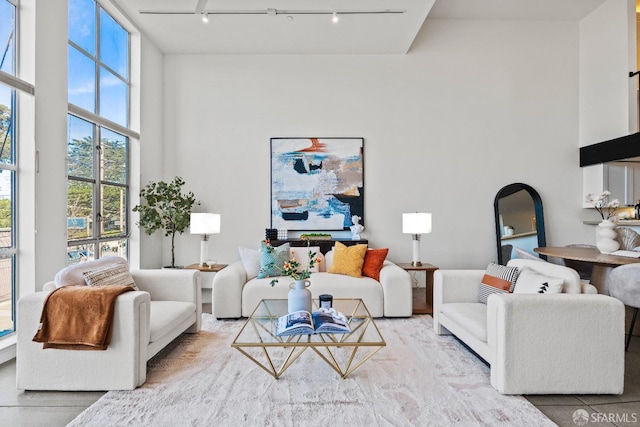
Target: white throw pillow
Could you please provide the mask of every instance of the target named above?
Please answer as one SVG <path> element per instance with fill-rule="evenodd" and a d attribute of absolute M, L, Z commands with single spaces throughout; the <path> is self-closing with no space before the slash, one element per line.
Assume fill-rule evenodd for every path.
<path fill-rule="evenodd" d="M 239 247 L 239 255 L 242 263 L 247 274 L 247 279 L 249 280 L 255 278 L 258 274 L 260 270 L 260 254 L 258 250 L 244 247 Z"/>
<path fill-rule="evenodd" d="M 334 252 L 333 248 L 324 254 L 324 258 L 322 267 L 321 271 L 329 271 L 329 270 L 333 263 L 333 258 Z"/>
<path fill-rule="evenodd" d="M 562 278 L 552 277 L 541 274 L 527 267 L 522 267 L 518 276 L 513 293 L 549 293 L 561 293 L 564 282 Z"/>
<path fill-rule="evenodd" d="M 110 256 L 95 260 L 82 262 L 68 266 L 57 273 L 54 280 L 57 289 L 64 286 L 86 286 L 85 278 L 83 275 L 84 272 L 93 270 L 110 265 L 119 264 L 125 265 L 128 269 L 128 264 L 126 260 L 120 257 Z"/>

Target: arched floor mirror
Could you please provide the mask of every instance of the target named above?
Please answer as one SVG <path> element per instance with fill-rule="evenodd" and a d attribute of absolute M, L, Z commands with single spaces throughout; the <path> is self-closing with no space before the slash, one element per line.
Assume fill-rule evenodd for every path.
<path fill-rule="evenodd" d="M 509 261 L 515 252 L 518 252 L 520 257 L 538 257 L 547 259 L 543 256 L 539 256 L 532 250 L 536 247 L 546 246 L 546 241 L 542 201 L 537 191 L 529 185 L 521 183 L 512 183 L 499 190 L 494 200 L 494 206 L 496 233 L 498 263 L 504 265 Z"/>

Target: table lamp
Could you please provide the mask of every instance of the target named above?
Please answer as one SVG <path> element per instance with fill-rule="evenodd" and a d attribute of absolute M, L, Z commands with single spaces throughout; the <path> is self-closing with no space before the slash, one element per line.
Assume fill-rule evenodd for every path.
<path fill-rule="evenodd" d="M 211 213 L 191 213 L 190 218 L 190 234 L 200 234 L 204 236 L 201 242 L 200 259 L 200 266 L 203 267 L 208 259 L 208 236 L 211 234 L 220 234 L 220 215 Z"/>
<path fill-rule="evenodd" d="M 411 264 L 413 266 L 421 266 L 420 257 L 420 235 L 422 234 L 431 233 L 432 227 L 431 213 L 403 213 L 403 233 L 413 235 L 413 260 Z"/>

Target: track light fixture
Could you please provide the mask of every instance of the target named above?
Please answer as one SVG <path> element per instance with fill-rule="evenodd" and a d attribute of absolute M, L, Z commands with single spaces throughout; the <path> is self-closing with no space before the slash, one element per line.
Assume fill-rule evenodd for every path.
<path fill-rule="evenodd" d="M 178 10 L 139 10 L 139 14 L 148 15 L 196 15 L 201 14 L 203 22 L 208 21 L 208 15 L 268 15 L 272 16 L 283 15 L 332 15 L 332 21 L 336 23 L 339 19 L 339 15 L 374 15 L 403 14 L 407 11 L 403 9 L 385 9 L 363 10 L 341 10 L 339 13 L 331 10 L 281 10 L 272 8 L 257 10 L 216 10 L 210 9 L 204 13 L 204 9 L 197 8 L 196 11 Z M 201 2 L 204 0 L 198 0 Z"/>

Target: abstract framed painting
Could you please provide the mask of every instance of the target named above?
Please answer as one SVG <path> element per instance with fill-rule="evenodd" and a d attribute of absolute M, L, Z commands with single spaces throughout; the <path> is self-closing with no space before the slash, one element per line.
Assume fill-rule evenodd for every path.
<path fill-rule="evenodd" d="M 357 215 L 360 219 L 360 224 L 364 225 L 364 138 L 337 138 L 271 138 L 271 227 L 292 230 L 317 231 L 348 230 L 352 224 L 352 216 Z"/>

